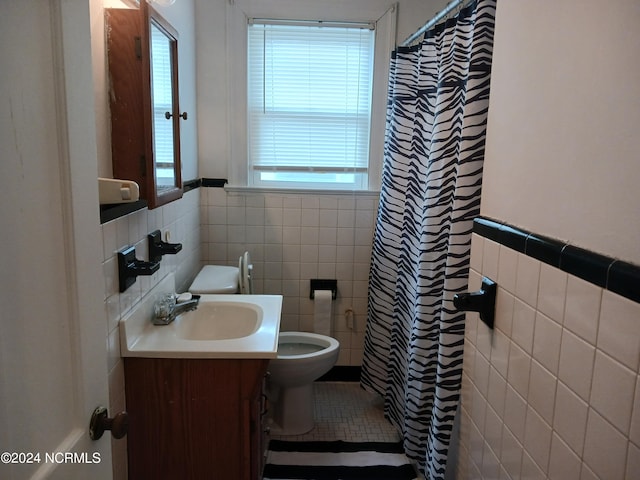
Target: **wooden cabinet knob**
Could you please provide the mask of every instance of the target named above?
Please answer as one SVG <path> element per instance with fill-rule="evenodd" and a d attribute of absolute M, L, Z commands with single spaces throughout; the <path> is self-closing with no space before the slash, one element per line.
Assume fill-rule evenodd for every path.
<path fill-rule="evenodd" d="M 171 119 L 173 116 L 173 114 L 172 113 L 167 111 L 164 115 L 167 120 Z M 184 120 L 187 120 L 188 116 L 187 112 L 182 112 L 184 113 L 177 115 L 180 117 Z"/>

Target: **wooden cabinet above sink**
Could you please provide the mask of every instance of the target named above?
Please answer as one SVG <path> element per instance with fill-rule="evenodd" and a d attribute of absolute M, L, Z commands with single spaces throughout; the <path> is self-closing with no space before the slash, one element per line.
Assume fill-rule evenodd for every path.
<path fill-rule="evenodd" d="M 143 0 L 139 9 L 111 8 L 105 10 L 109 70 L 113 177 L 136 181 L 140 187 L 141 198 L 147 200 L 150 209 L 180 198 L 183 192 L 182 187 L 180 153 L 180 123 L 188 118 L 186 112 L 180 112 L 178 88 L 178 32 L 156 11 Z"/>

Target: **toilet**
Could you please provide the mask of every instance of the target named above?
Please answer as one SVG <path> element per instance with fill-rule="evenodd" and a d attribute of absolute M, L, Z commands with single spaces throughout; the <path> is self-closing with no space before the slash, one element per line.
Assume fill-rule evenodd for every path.
<path fill-rule="evenodd" d="M 310 431 L 314 428 L 313 382 L 329 371 L 336 363 L 339 352 L 339 341 L 329 336 L 305 332 L 281 332 L 279 336 L 277 358 L 270 361 L 269 368 L 271 385 L 269 390 L 270 398 L 274 404 L 273 421 L 271 432 L 277 435 L 299 435 Z"/>
<path fill-rule="evenodd" d="M 273 405 L 273 412 L 271 430 L 274 435 L 299 435 L 307 432 L 314 428 L 313 382 L 329 371 L 336 363 L 339 352 L 339 341 L 329 336 L 307 332 L 281 332 L 278 339 L 278 351 L 277 358 L 271 360 L 268 368 L 270 373 L 268 389 L 269 398 Z M 238 267 L 215 265 L 207 265 L 202 268 L 189 288 L 189 292 L 196 294 L 225 294 L 234 293 L 249 294 L 253 293 L 252 266 L 249 253 L 245 252 L 239 259 Z"/>

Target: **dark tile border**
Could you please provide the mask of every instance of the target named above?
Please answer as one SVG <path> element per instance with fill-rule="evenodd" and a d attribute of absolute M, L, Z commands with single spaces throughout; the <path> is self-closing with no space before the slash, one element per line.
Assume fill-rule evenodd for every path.
<path fill-rule="evenodd" d="M 147 207 L 148 205 L 146 200 L 139 200 L 135 202 L 107 205 L 100 205 L 100 223 L 103 224 Z M 183 182 L 183 194 L 203 186 L 203 179 L 194 179 Z"/>
<path fill-rule="evenodd" d="M 199 188 L 202 184 L 202 179 L 194 179 L 192 180 L 184 181 L 183 184 L 183 192 L 186 193 L 192 190 Z"/>
<path fill-rule="evenodd" d="M 606 256 L 506 224 L 484 217 L 479 217 L 474 220 L 473 232 L 566 272 L 632 300 L 640 303 L 640 267 L 629 263 Z"/>
<path fill-rule="evenodd" d="M 103 224 L 129 214 L 147 207 L 147 200 L 139 200 L 138 201 L 126 203 L 116 204 L 100 205 L 100 223 Z"/>
<path fill-rule="evenodd" d="M 229 180 L 222 178 L 202 178 L 201 180 L 202 182 L 200 186 L 205 187 L 224 188 L 225 184 L 227 184 Z"/>

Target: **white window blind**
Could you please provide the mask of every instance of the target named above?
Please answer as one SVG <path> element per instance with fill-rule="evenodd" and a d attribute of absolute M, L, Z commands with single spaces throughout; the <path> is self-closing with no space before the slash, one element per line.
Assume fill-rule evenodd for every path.
<path fill-rule="evenodd" d="M 248 141 L 250 180 L 254 185 L 291 186 L 331 188 L 366 188 L 369 159 L 369 141 L 374 50 L 374 32 L 369 26 L 339 25 L 269 24 L 256 21 L 249 26 L 248 54 Z"/>

